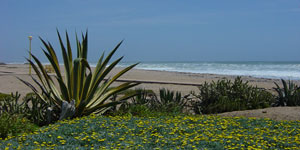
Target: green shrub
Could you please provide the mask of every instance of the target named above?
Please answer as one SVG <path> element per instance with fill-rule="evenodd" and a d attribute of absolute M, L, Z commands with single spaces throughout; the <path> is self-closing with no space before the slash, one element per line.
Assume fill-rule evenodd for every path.
<path fill-rule="evenodd" d="M 39 98 L 35 93 L 29 93 L 23 98 L 24 104 L 24 116 L 30 120 L 33 123 L 39 126 L 43 126 L 48 124 L 53 123 L 57 120 L 58 120 L 59 116 L 56 114 L 59 114 L 60 110 L 56 108 L 58 107 L 50 107 L 52 106 L 48 103 Z"/>
<path fill-rule="evenodd" d="M 134 96 L 126 102 L 119 105 L 119 107 L 113 107 L 105 114 L 108 115 L 121 115 L 128 114 L 128 113 L 135 116 L 142 116 L 146 117 L 147 116 L 172 115 L 176 115 L 182 113 L 184 108 L 186 105 L 186 101 L 181 97 L 181 93 L 180 92 L 176 92 L 165 89 L 160 89 L 160 97 L 158 98 L 155 93 L 151 90 L 139 89 L 134 90 L 136 91 L 128 91 L 122 94 L 127 94 L 132 92 L 136 94 Z M 117 97 L 117 95 L 114 96 Z M 114 101 L 114 99 L 111 100 Z"/>
<path fill-rule="evenodd" d="M 15 136 L 18 134 L 25 132 L 33 132 L 37 127 L 24 117 L 22 115 L 18 114 L 16 114 L 2 113 L 0 117 L 0 138 L 4 139 L 5 138 L 8 136 Z"/>
<path fill-rule="evenodd" d="M 243 82 L 241 77 L 237 77 L 233 82 L 229 80 L 219 80 L 216 82 L 209 83 L 205 82 L 203 85 L 199 86 L 200 94 L 193 94 L 200 100 L 192 104 L 194 108 L 195 113 L 201 114 L 202 113 L 206 114 L 213 113 L 218 113 L 232 111 L 240 110 L 253 109 L 265 108 L 270 106 L 274 100 L 273 95 L 265 90 L 254 87 L 248 84 L 248 82 Z"/>
<path fill-rule="evenodd" d="M 15 94 L 11 93 L 11 95 L 4 95 L 1 100 L 0 103 L 0 115 L 5 112 L 5 113 L 14 114 L 23 114 L 25 113 L 24 106 L 24 102 L 21 103 L 19 100 L 20 100 L 20 95 L 17 91 Z"/>
<path fill-rule="evenodd" d="M 117 96 L 132 95 L 134 94 L 134 96 L 133 96 L 125 102 L 119 105 L 119 107 L 115 106 L 111 107 L 105 114 L 106 115 L 114 115 L 112 116 L 119 115 L 130 114 L 136 116 L 143 116 L 143 114 L 146 114 L 150 112 L 151 107 L 152 103 L 150 103 L 153 98 L 154 95 L 156 100 L 156 97 L 153 91 L 151 90 L 140 89 L 137 89 L 133 90 L 127 90 L 123 92 L 122 92 L 118 95 L 114 95 L 111 100 L 114 101 L 116 101 Z"/>
<path fill-rule="evenodd" d="M 283 87 L 282 89 L 276 82 L 274 82 L 276 86 L 275 88 L 274 88 L 277 93 L 276 100 L 274 106 L 299 106 L 300 104 L 300 87 L 291 81 L 286 82 L 285 80 L 281 79 Z"/>
<path fill-rule="evenodd" d="M 0 93 L 0 101 L 1 101 L 6 98 L 12 96 L 10 94 Z"/>
<path fill-rule="evenodd" d="M 20 101 L 20 96 L 21 96 L 17 91 L 14 95 L 13 93 L 9 96 L 7 96 L 0 101 L 0 115 L 4 113 L 7 113 L 11 115 L 23 115 L 23 117 L 25 117 L 33 123 L 37 125 L 42 126 L 50 123 L 54 123 L 54 121 L 58 119 L 59 116 L 55 115 L 59 113 L 59 110 L 53 110 L 49 111 L 49 109 L 55 109 L 55 107 L 53 108 L 47 103 L 41 99 L 34 93 L 29 93 L 21 100 Z M 51 112 L 56 111 L 56 114 Z"/>

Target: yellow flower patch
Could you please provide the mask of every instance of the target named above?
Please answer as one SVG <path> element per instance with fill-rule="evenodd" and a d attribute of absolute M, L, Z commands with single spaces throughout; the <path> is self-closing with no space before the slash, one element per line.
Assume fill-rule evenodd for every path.
<path fill-rule="evenodd" d="M 21 135 L 17 137 L 11 137 L 1 140 L 0 149 L 12 148 L 27 149 L 33 149 L 37 148 L 46 149 L 103 149 L 206 149 L 204 148 L 213 149 L 300 149 L 300 121 L 273 121 L 269 119 L 263 119 L 236 117 L 232 118 L 228 117 L 208 116 L 185 116 L 150 118 L 142 118 L 127 116 L 105 117 L 99 117 L 92 115 L 92 116 L 62 121 L 55 124 L 44 127 L 37 131 L 31 134 Z"/>

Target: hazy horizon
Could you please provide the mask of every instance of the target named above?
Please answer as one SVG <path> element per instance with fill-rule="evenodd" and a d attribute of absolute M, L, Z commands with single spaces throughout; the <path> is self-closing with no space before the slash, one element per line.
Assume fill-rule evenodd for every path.
<path fill-rule="evenodd" d="M 67 29 L 72 42 L 73 51 L 75 48 L 74 42 L 75 32 L 80 33 L 88 28 L 89 40 L 89 49 L 88 58 L 90 62 L 96 62 L 104 50 L 107 54 L 118 42 L 125 39 L 115 57 L 125 56 L 123 62 L 175 62 L 198 61 L 202 62 L 227 61 L 300 61 L 300 0 L 253 0 L 241 1 L 237 0 L 219 1 L 214 0 L 208 1 L 199 0 L 183 1 L 175 0 L 157 1 L 133 0 L 129 1 L 111 0 L 98 1 L 94 0 L 83 1 L 77 0 L 72 1 L 68 0 L 38 1 L 31 0 L 27 1 L 20 1 L 12 0 L 2 2 L 0 8 L 0 16 L 3 20 L 0 30 L 0 52 L 0 62 L 26 62 L 24 57 L 28 57 L 29 41 L 27 36 L 33 36 L 32 43 L 32 53 L 38 56 L 44 63 L 46 59 L 41 50 L 42 44 L 38 38 L 39 36 L 51 42 L 61 59 L 60 49 L 56 32 L 57 27 L 62 35 Z"/>

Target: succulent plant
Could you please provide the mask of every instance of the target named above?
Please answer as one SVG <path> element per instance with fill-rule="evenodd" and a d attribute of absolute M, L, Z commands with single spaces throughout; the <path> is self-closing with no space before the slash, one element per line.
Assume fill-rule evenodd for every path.
<path fill-rule="evenodd" d="M 282 89 L 276 82 L 273 83 L 277 86 L 273 89 L 277 92 L 276 103 L 275 101 L 275 106 L 299 106 L 300 104 L 300 89 L 296 84 L 291 81 L 286 82 L 284 79 L 281 79 L 281 80 L 283 87 Z"/>
<path fill-rule="evenodd" d="M 54 77 L 51 77 L 47 72 L 42 64 L 36 56 L 32 55 L 35 62 L 27 59 L 32 66 L 38 78 L 38 80 L 32 76 L 33 81 L 37 84 L 40 89 L 40 91 L 30 83 L 18 78 L 35 92 L 39 98 L 53 107 L 58 108 L 60 110 L 60 119 L 79 117 L 93 113 L 102 113 L 112 106 L 116 105 L 131 96 L 126 95 L 125 97 L 119 97 L 117 101 L 112 102 L 108 99 L 117 93 L 135 86 L 139 84 L 127 82 L 113 88 L 109 88 L 115 81 L 125 73 L 138 64 L 134 64 L 122 70 L 111 78 L 106 78 L 113 68 L 121 61 L 123 57 L 121 57 L 109 64 L 110 60 L 121 44 L 122 40 L 105 58 L 103 53 L 99 59 L 95 69 L 93 72 L 87 60 L 88 44 L 88 33 L 82 34 L 82 42 L 79 41 L 76 34 L 77 56 L 74 60 L 68 34 L 66 31 L 66 48 L 63 42 L 59 32 L 57 31 L 58 36 L 64 63 L 64 74 L 63 76 L 55 50 L 49 42 L 45 42 L 42 38 L 40 38 L 45 48 L 42 50 L 48 59 L 55 73 Z M 55 85 L 54 79 L 56 79 L 59 86 Z"/>

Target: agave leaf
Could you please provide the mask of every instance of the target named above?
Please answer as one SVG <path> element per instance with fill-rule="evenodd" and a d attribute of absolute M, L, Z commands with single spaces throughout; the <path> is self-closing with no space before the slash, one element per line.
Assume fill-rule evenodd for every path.
<path fill-rule="evenodd" d="M 38 93 L 38 92 L 34 86 L 28 82 L 18 77 L 15 78 L 17 78 L 26 85 L 30 88 L 31 88 L 34 93 Z"/>
<path fill-rule="evenodd" d="M 80 62 L 81 66 L 81 72 L 80 70 L 81 75 L 80 75 L 82 79 L 81 81 L 80 79 L 80 87 L 79 94 L 79 98 L 81 98 L 83 93 L 84 88 L 82 87 L 84 87 L 84 83 L 86 79 L 87 74 L 86 73 L 86 67 L 90 73 L 91 71 L 91 69 L 86 59 L 85 58 L 81 58 Z"/>
<path fill-rule="evenodd" d="M 81 99 L 79 103 L 76 104 L 77 111 L 76 114 L 81 114 L 86 106 L 87 102 L 86 98 L 86 94 L 90 83 L 91 82 L 91 78 L 92 74 L 90 73 L 87 77 L 84 84 L 85 84 L 84 89 L 82 92 L 83 92 L 80 98 Z"/>
<path fill-rule="evenodd" d="M 27 60 L 30 64 L 34 70 L 36 74 L 40 80 L 44 87 L 45 87 L 47 83 L 44 82 L 46 82 L 43 78 L 41 74 L 41 73 L 37 67 L 31 60 L 27 59 Z"/>
<path fill-rule="evenodd" d="M 94 75 L 96 76 L 94 82 L 92 82 L 91 86 L 89 88 L 89 93 L 87 95 L 88 98 L 86 99 L 91 99 L 95 93 L 101 81 L 103 81 L 103 80 L 105 77 L 114 67 L 122 58 L 119 58 L 119 59 L 115 61 L 100 74 L 96 74 L 94 71 L 93 77 Z M 105 89 L 104 90 L 105 92 Z"/>
<path fill-rule="evenodd" d="M 66 101 L 70 103 L 71 100 L 68 93 L 68 89 L 63 81 L 64 80 L 59 79 L 61 78 L 56 77 L 57 80 L 59 84 L 61 91 L 62 98 Z"/>
<path fill-rule="evenodd" d="M 281 79 L 283 86 L 283 88 L 285 96 L 289 95 L 288 94 L 288 89 L 287 84 L 285 80 Z"/>
<path fill-rule="evenodd" d="M 104 52 L 103 52 L 97 63 L 95 70 L 96 76 L 99 72 L 100 74 L 100 68 L 101 70 L 100 66 L 101 67 L 104 56 Z"/>
<path fill-rule="evenodd" d="M 88 115 L 100 109 L 104 108 L 108 108 L 112 106 L 114 106 L 118 104 L 120 104 L 120 102 L 119 101 L 115 101 L 113 102 L 109 102 L 102 105 L 99 105 L 90 109 L 85 109 L 85 112 L 84 110 L 83 114 Z M 99 111 L 98 112 L 99 114 Z"/>
<path fill-rule="evenodd" d="M 97 74 L 96 80 L 97 79 L 94 83 L 95 83 L 94 87 L 97 87 L 101 81 L 105 78 L 108 73 L 120 62 L 123 57 L 120 58 L 113 62 L 106 68 L 104 70 L 101 74 Z"/>
<path fill-rule="evenodd" d="M 76 32 L 76 37 L 77 51 L 77 58 L 81 58 L 81 45 L 78 39 L 77 33 Z"/>
<path fill-rule="evenodd" d="M 34 78 L 32 77 L 34 76 L 31 76 L 32 80 L 39 86 L 42 91 L 42 93 L 46 95 L 48 97 L 50 97 L 50 91 L 49 91 L 45 88 Z"/>
<path fill-rule="evenodd" d="M 48 53 L 43 49 L 44 54 L 45 54 L 50 62 L 56 73 L 59 78 L 62 78 L 60 71 L 59 64 L 56 54 L 51 44 L 48 41 L 48 45 L 41 37 L 39 37 L 42 42 L 46 48 L 46 49 L 48 52 Z"/>
<path fill-rule="evenodd" d="M 53 82 L 51 78 L 47 73 L 40 61 L 34 56 L 36 55 L 32 55 L 33 58 L 37 64 L 46 82 L 49 88 L 50 88 L 50 82 Z"/>
<path fill-rule="evenodd" d="M 18 77 L 17 76 L 18 79 L 30 88 L 31 88 L 34 93 L 42 100 L 46 103 L 46 102 L 43 97 L 36 89 L 33 85 L 26 81 Z"/>
<path fill-rule="evenodd" d="M 131 93 L 123 96 L 117 100 L 112 102 L 104 103 L 106 104 L 101 103 L 96 106 L 93 108 L 89 110 L 87 109 L 88 110 L 84 113 L 87 115 L 96 110 L 107 107 L 114 106 L 117 104 L 119 104 L 128 99 L 133 97 L 137 95 L 137 93 L 135 92 L 133 93 Z M 132 87 L 137 85 L 140 83 L 135 83 L 135 85 L 131 85 Z M 99 113 L 99 110 L 98 112 L 96 111 L 95 113 Z M 103 111 L 102 113 L 104 113 Z"/>
<path fill-rule="evenodd" d="M 82 92 L 80 95 L 81 95 L 80 99 L 86 99 L 86 98 L 88 91 L 89 87 L 91 83 L 92 74 L 90 73 L 89 73 L 84 82 L 84 84 Z M 78 105 L 80 105 L 79 103 Z"/>
<path fill-rule="evenodd" d="M 72 68 L 73 68 L 72 60 L 73 62 L 72 53 L 71 45 L 69 39 L 68 34 L 66 31 L 66 35 L 67 47 L 68 53 L 66 54 L 68 54 L 69 70 L 68 69 L 69 74 L 66 75 L 66 80 L 68 87 L 69 94 L 71 97 L 71 91 L 73 91 L 72 86 L 73 88 L 72 82 L 71 82 L 73 79 L 73 75 L 72 70 L 73 72 Z"/>
<path fill-rule="evenodd" d="M 88 42 L 88 32 L 86 32 L 85 37 L 82 33 L 83 42 L 82 40 L 82 58 L 87 59 L 88 45 L 87 46 Z"/>
<path fill-rule="evenodd" d="M 76 103 L 78 103 L 79 99 L 80 81 L 81 80 L 83 79 L 79 76 L 81 75 L 80 72 L 81 65 L 80 60 L 82 58 L 76 58 L 74 61 L 74 65 L 73 76 L 74 74 L 73 79 L 74 77 L 73 84 L 73 98 L 74 98 Z"/>
<path fill-rule="evenodd" d="M 122 57 L 115 61 L 110 65 L 111 66 L 107 68 L 106 71 L 108 71 L 108 72 L 102 73 L 103 69 L 104 70 L 108 63 L 111 58 L 118 48 L 119 48 L 123 41 L 121 41 L 109 54 L 101 64 L 102 60 L 104 54 L 103 54 L 98 62 L 96 69 L 96 70 L 93 75 L 93 77 L 95 77 L 92 82 L 93 83 L 90 87 L 90 91 L 91 89 L 95 89 L 104 78 L 107 75 L 112 68 L 112 66 L 115 66 L 122 58 Z M 93 91 L 87 95 L 90 95 L 96 91 L 91 90 Z"/>
<path fill-rule="evenodd" d="M 106 99 L 107 99 L 111 96 L 115 94 L 135 86 L 139 85 L 139 83 L 132 83 L 134 84 L 128 83 L 124 83 L 120 85 L 114 88 L 113 88 L 102 94 L 101 95 L 97 93 L 93 99 L 91 99 L 91 101 L 85 106 L 88 108 L 96 107 L 97 105 L 102 104 L 104 103 Z"/>
<path fill-rule="evenodd" d="M 64 60 L 65 72 L 65 77 L 68 87 L 66 88 L 70 89 L 71 88 L 70 79 L 70 71 L 71 69 L 70 66 L 71 68 L 70 64 L 72 64 L 72 60 L 68 59 L 71 58 L 68 56 L 72 55 L 72 52 L 68 50 L 68 54 L 66 51 L 65 47 L 63 43 L 60 35 L 57 29 L 57 32 L 59 39 L 60 44 L 62 52 L 63 60 Z M 66 93 L 69 95 L 67 96 L 64 97 L 69 97 L 69 96 L 70 93 Z M 59 80 L 62 80 L 60 77 Z M 71 43 L 68 43 L 68 44 L 69 45 Z M 68 40 L 66 41 L 69 42 Z"/>
<path fill-rule="evenodd" d="M 110 85 L 114 82 L 121 76 L 130 70 L 138 64 L 139 63 L 137 63 L 132 65 L 128 67 L 126 67 L 126 68 L 122 70 L 118 73 L 110 80 L 108 81 L 102 89 L 103 90 L 99 91 L 99 95 L 102 95 Z M 111 70 L 108 66 L 107 70 L 109 71 Z M 116 65 L 111 66 L 113 67 Z"/>

